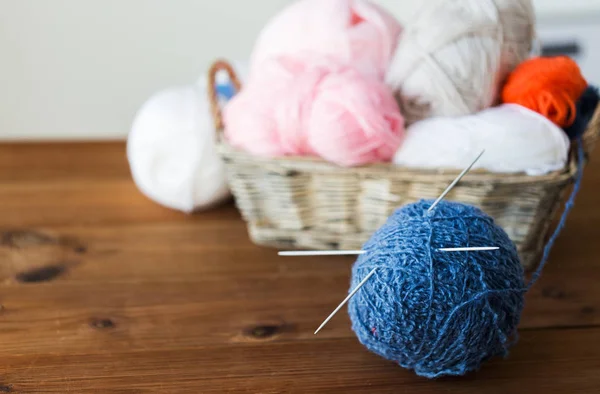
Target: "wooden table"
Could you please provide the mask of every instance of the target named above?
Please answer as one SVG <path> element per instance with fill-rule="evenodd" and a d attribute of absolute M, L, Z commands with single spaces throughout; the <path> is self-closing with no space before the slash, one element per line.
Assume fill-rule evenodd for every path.
<path fill-rule="evenodd" d="M 131 180 L 122 143 L 0 145 L 0 344 L 0 393 L 282 393 L 286 392 L 395 393 L 600 393 L 600 205 L 596 196 L 600 189 L 600 160 L 589 165 L 580 197 L 541 281 L 528 297 L 519 342 L 507 360 L 495 360 L 468 377 L 427 381 L 368 352 L 354 338 L 346 312 L 338 314 L 317 337 L 312 332 L 347 293 L 352 259 L 339 257 L 300 259 L 279 258 L 274 250 L 254 246 L 248 239 L 245 226 L 231 203 L 191 217 L 159 207 L 141 195 Z"/>

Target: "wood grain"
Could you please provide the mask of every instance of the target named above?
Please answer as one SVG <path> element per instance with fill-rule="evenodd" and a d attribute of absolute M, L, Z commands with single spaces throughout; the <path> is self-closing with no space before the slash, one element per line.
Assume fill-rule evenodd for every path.
<path fill-rule="evenodd" d="M 253 245 L 232 203 L 188 216 L 159 207 L 138 192 L 130 178 L 122 143 L 94 144 L 0 144 L 0 393 L 324 393 L 329 392 L 352 393 L 597 393 L 600 389 L 600 269 L 596 240 L 600 235 L 600 213 L 595 196 L 600 187 L 600 164 L 593 162 L 588 168 L 582 193 L 539 284 L 529 294 L 521 327 L 521 339 L 507 360 L 494 360 L 477 373 L 461 379 L 424 380 L 366 351 L 354 338 L 346 312 L 338 314 L 318 337 L 311 333 L 347 292 L 352 259 L 343 257 L 299 259 L 277 257 L 276 251 Z"/>
<path fill-rule="evenodd" d="M 218 344 L 169 350 L 128 351 L 61 355 L 46 354 L 35 357 L 11 356 L 6 360 L 11 366 L 10 372 L 0 371 L 4 375 L 21 382 L 20 389 L 41 392 L 66 392 L 82 389 L 114 393 L 152 392 L 187 393 L 255 392 L 266 393 L 297 392 L 309 393 L 342 392 L 346 393 L 403 392 L 419 394 L 444 392 L 457 393 L 504 393 L 525 392 L 562 393 L 597 392 L 600 361 L 598 349 L 588 345 L 600 341 L 599 330 L 581 330 L 559 331 L 554 330 L 524 333 L 519 345 L 508 360 L 494 360 L 480 371 L 465 378 L 449 378 L 436 381 L 427 381 L 367 352 L 353 338 L 278 342 L 269 341 L 231 345 Z"/>

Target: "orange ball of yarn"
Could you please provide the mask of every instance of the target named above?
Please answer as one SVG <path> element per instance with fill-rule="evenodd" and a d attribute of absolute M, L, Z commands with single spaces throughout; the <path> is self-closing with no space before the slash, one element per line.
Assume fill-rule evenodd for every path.
<path fill-rule="evenodd" d="M 573 124 L 577 115 L 576 104 L 578 100 L 587 88 L 588 84 L 576 62 L 570 58 L 565 56 L 548 58 L 540 57 L 531 59 L 520 64 L 509 76 L 502 92 L 502 99 L 504 103 L 518 104 L 541 114 L 560 127 L 567 127 Z"/>

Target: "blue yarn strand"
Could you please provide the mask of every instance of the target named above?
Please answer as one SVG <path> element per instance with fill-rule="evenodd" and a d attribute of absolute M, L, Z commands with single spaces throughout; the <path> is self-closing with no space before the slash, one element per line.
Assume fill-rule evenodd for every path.
<path fill-rule="evenodd" d="M 580 190 L 583 178 L 585 157 L 584 147 L 582 138 L 580 136 L 577 140 L 578 147 L 577 151 L 578 157 L 578 167 L 572 192 L 568 200 L 565 205 L 565 209 L 554 232 L 545 246 L 542 259 L 537 269 L 533 275 L 530 282 L 527 287 L 527 291 L 538 281 L 544 268 L 548 261 L 552 249 L 560 234 L 564 228 L 568 217 L 574 205 L 575 200 Z"/>

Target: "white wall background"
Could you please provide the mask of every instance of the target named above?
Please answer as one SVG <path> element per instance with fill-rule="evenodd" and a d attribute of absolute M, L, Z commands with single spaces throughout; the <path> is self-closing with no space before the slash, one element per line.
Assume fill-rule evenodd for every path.
<path fill-rule="evenodd" d="M 109 139 L 125 137 L 137 109 L 152 93 L 167 86 L 190 83 L 196 80 L 216 57 L 244 60 L 248 57 L 254 39 L 267 19 L 292 0 L 0 0 L 0 139 Z M 540 19 L 551 18 L 561 23 L 566 16 L 588 15 L 593 11 L 600 11 L 600 0 L 536 0 Z M 379 0 L 403 21 L 408 20 L 417 2 L 413 0 Z"/>

